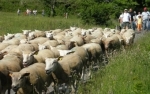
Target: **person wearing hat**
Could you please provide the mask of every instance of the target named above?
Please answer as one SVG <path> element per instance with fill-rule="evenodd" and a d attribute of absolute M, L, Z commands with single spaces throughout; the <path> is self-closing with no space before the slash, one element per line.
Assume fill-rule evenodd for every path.
<path fill-rule="evenodd" d="M 130 28 L 131 15 L 129 14 L 127 9 L 124 9 L 124 12 L 122 16 L 123 28 L 126 29 Z"/>
<path fill-rule="evenodd" d="M 142 29 L 147 31 L 148 30 L 148 26 L 150 13 L 148 12 L 146 7 L 145 6 L 143 10 L 144 10 L 142 13 L 143 25 L 142 27 L 144 28 Z"/>

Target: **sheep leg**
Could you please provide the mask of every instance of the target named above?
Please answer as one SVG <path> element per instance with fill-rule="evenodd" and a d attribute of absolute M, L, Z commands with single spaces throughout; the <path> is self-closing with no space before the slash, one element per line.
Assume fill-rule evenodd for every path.
<path fill-rule="evenodd" d="M 57 84 L 54 85 L 55 94 L 59 94 L 59 88 Z"/>
<path fill-rule="evenodd" d="M 8 94 L 10 94 L 10 87 L 8 90 Z"/>
<path fill-rule="evenodd" d="M 0 91 L 2 91 L 2 87 L 1 80 L 0 81 Z"/>
<path fill-rule="evenodd" d="M 35 86 L 34 85 L 34 89 L 37 94 L 40 94 Z"/>

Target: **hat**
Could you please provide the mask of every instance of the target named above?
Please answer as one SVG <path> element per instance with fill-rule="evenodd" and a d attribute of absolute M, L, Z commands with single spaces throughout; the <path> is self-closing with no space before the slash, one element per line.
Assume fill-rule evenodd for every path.
<path fill-rule="evenodd" d="M 127 9 L 124 9 L 124 11 L 127 11 Z"/>
<path fill-rule="evenodd" d="M 147 9 L 147 7 L 144 7 L 144 11 L 148 10 Z"/>

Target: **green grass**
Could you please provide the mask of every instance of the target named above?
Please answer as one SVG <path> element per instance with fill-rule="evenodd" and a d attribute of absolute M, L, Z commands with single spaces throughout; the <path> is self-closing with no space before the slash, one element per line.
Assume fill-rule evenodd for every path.
<path fill-rule="evenodd" d="M 83 22 L 79 19 L 73 16 L 69 16 L 68 20 L 63 17 L 45 17 L 47 16 L 43 17 L 43 16 L 39 14 L 36 16 L 30 15 L 32 16 L 26 16 L 23 14 L 22 13 L 19 17 L 16 13 L 12 13 L 0 12 L 0 33 L 2 34 L 9 33 L 7 32 L 11 33 L 22 32 L 23 29 L 28 29 L 33 30 L 37 29 L 42 30 L 59 29 L 57 28 L 65 29 L 70 27 L 71 26 L 75 26 L 85 28 L 89 28 L 89 26 L 81 23 Z"/>

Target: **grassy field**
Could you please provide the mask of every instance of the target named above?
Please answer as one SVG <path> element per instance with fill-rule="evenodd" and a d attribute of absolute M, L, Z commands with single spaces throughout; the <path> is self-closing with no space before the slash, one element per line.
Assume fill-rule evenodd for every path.
<path fill-rule="evenodd" d="M 150 44 L 149 46 L 150 40 L 150 35 L 148 32 L 144 37 L 140 38 L 139 41 L 135 43 L 132 47 L 127 50 L 122 52 L 110 59 L 108 65 L 107 65 L 100 70 L 95 73 L 93 77 L 88 83 L 80 85 L 79 90 L 79 94 L 150 94 Z M 23 15 L 17 16 L 17 14 L 13 13 L 8 13 L 0 12 L 0 34 L 2 35 L 8 33 L 13 33 L 22 32 L 23 29 L 28 29 L 32 30 L 36 29 L 43 30 L 47 30 L 60 28 L 63 29 L 68 28 L 71 26 L 76 26 L 84 28 L 89 28 L 94 27 L 96 26 L 82 24 L 81 20 L 74 17 L 70 17 L 66 19 L 62 17 L 53 17 L 55 18 L 49 17 L 42 17 L 41 15 L 33 16 L 27 16 Z"/>
<path fill-rule="evenodd" d="M 8 32 L 11 33 L 22 32 L 23 29 L 28 29 L 33 30 L 37 29 L 39 30 L 43 30 L 58 29 L 58 28 L 65 29 L 70 27 L 71 26 L 75 26 L 85 28 L 89 28 L 93 26 L 88 27 L 90 26 L 89 25 L 83 24 L 82 24 L 81 20 L 76 18 L 77 17 L 69 16 L 68 20 L 67 18 L 66 20 L 63 16 L 61 17 L 45 17 L 44 15 L 44 17 L 40 14 L 39 14 L 36 16 L 33 15 L 27 16 L 22 13 L 19 17 L 16 13 L 10 13 L 0 12 L 0 34 L 4 34 Z"/>

